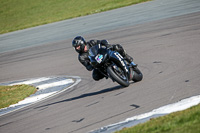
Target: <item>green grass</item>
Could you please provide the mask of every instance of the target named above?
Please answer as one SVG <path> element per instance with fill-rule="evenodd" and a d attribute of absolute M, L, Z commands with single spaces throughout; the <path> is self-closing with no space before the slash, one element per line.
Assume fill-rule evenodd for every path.
<path fill-rule="evenodd" d="M 177 112 L 161 117 L 153 119 L 145 123 L 137 125 L 131 128 L 126 128 L 120 131 L 116 132 L 117 133 L 200 133 L 200 105 L 196 105 L 198 106 L 195 106 L 183 111 Z"/>
<path fill-rule="evenodd" d="M 10 105 L 15 104 L 24 99 L 32 94 L 34 94 L 35 93 L 37 89 L 35 87 L 27 85 L 17 85 L 13 86 L 0 86 L 0 108 L 4 108 L 9 106 Z"/>
<path fill-rule="evenodd" d="M 54 22 L 81 16 L 92 14 L 117 8 L 130 5 L 135 4 L 142 2 L 148 1 L 150 0 L 0 0 L 0 34 L 18 30 L 40 25 Z"/>

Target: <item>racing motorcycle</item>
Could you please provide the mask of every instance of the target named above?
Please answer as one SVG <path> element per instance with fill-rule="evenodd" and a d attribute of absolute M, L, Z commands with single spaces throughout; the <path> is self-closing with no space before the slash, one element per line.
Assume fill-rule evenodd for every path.
<path fill-rule="evenodd" d="M 126 61 L 125 60 L 118 52 L 114 51 L 110 48 L 107 48 L 107 47 L 100 44 L 94 46 L 89 49 L 89 57 L 91 64 L 94 68 L 99 70 L 106 78 L 111 78 L 115 83 L 115 81 L 119 84 L 125 87 L 128 87 L 130 83 L 128 82 L 132 80 L 135 82 L 141 81 L 143 77 L 143 75 L 140 70 L 136 67 L 134 67 Z"/>

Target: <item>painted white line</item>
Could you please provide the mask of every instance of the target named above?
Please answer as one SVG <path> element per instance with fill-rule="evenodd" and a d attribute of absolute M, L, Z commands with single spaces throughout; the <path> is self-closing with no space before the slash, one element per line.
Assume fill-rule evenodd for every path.
<path fill-rule="evenodd" d="M 134 116 L 130 118 L 128 118 L 124 121 L 117 123 L 106 126 L 101 128 L 97 130 L 92 131 L 89 133 L 111 133 L 122 129 L 126 127 L 131 127 L 140 123 L 146 122 L 147 121 L 151 119 L 156 117 L 165 115 L 171 113 L 184 110 L 193 106 L 200 104 L 200 95 L 196 96 L 195 96 L 185 99 L 184 99 L 176 103 L 170 104 L 159 108 L 147 113 L 136 116 Z"/>
<path fill-rule="evenodd" d="M 15 107 L 25 105 L 36 102 L 37 101 L 49 96 L 57 92 L 53 92 L 49 93 L 43 94 L 36 96 L 25 98 L 25 99 L 21 101 L 16 104 L 11 105 L 8 107 Z"/>
<path fill-rule="evenodd" d="M 10 85 L 10 86 L 24 84 L 28 84 L 28 85 L 41 82 L 46 81 L 52 78 L 47 77 L 43 77 L 41 78 L 35 79 L 31 79 L 27 81 L 19 82 L 11 84 Z"/>
<path fill-rule="evenodd" d="M 0 109 L 0 116 L 4 115 L 11 112 L 21 109 L 29 105 L 31 105 L 46 99 L 50 97 L 54 96 L 63 92 L 78 84 L 81 80 L 80 77 L 72 76 L 70 77 L 47 77 L 27 80 L 28 81 L 21 81 L 13 83 L 11 84 L 13 85 L 26 84 L 30 84 L 35 86 L 38 88 L 39 88 L 37 92 L 29 97 L 21 101 L 16 104 L 10 106 L 6 108 Z M 40 84 L 41 85 L 36 85 L 36 84 Z M 6 83 L 2 83 L 3 85 Z M 75 81 L 73 80 L 74 78 L 75 80 Z"/>
<path fill-rule="evenodd" d="M 56 82 L 48 83 L 36 86 L 40 89 L 46 89 L 52 87 L 60 86 L 65 85 L 69 83 L 73 83 L 74 81 L 71 79 L 68 79 L 59 81 Z"/>

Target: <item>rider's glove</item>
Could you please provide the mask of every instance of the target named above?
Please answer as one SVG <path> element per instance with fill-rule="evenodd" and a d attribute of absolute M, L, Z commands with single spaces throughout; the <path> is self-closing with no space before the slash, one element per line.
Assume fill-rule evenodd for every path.
<path fill-rule="evenodd" d="M 92 71 L 94 68 L 93 69 L 92 65 L 89 65 L 85 68 L 89 71 Z"/>

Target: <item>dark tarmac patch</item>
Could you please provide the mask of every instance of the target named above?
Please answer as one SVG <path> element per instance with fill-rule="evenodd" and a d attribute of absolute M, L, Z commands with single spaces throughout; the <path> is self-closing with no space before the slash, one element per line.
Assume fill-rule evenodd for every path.
<path fill-rule="evenodd" d="M 82 118 L 78 120 L 73 120 L 72 122 L 78 123 L 83 121 L 85 118 Z"/>
<path fill-rule="evenodd" d="M 154 61 L 153 63 L 157 64 L 162 63 L 161 61 Z"/>

